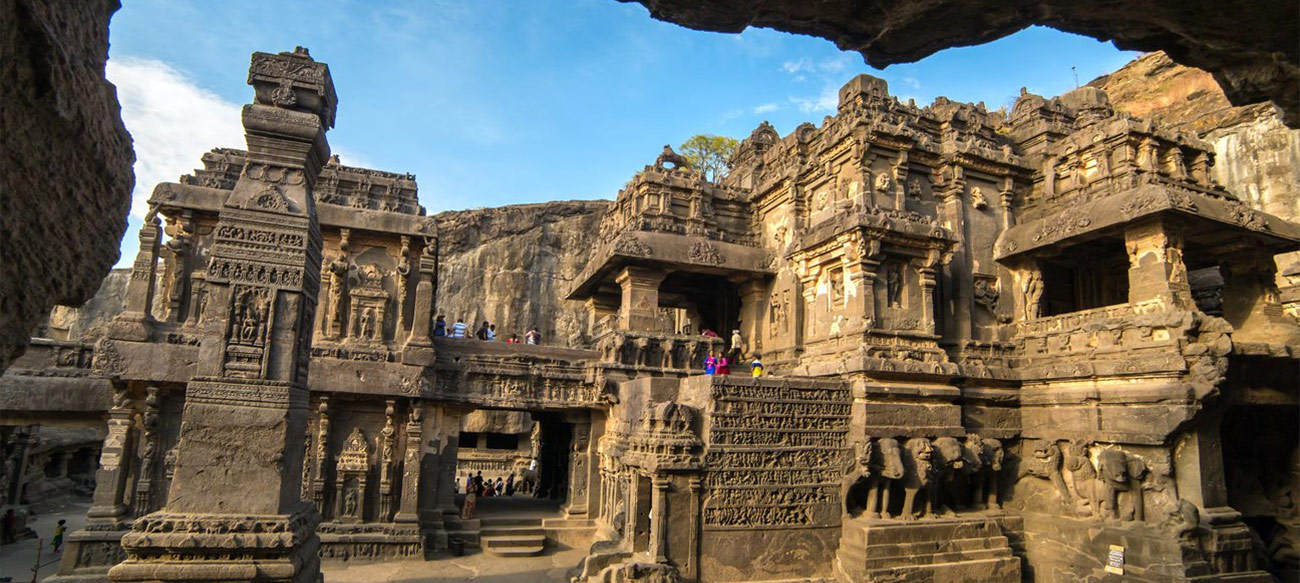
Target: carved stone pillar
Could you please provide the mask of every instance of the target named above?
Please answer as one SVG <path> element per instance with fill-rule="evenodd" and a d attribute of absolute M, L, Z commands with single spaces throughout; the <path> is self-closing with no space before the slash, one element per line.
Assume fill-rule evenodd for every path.
<path fill-rule="evenodd" d="M 386 401 L 385 414 L 386 418 L 385 425 L 381 431 L 380 480 L 380 509 L 377 521 L 384 522 L 389 521 L 397 505 L 393 499 L 394 492 L 392 487 L 395 461 L 396 432 L 395 421 L 395 401 L 390 399 Z"/>
<path fill-rule="evenodd" d="M 459 436 L 461 421 L 468 410 L 444 406 L 441 412 L 439 429 L 441 436 L 439 443 L 438 469 L 434 497 L 437 511 L 441 514 L 459 515 L 459 509 L 454 501 Z"/>
<path fill-rule="evenodd" d="M 574 420 L 570 456 L 567 501 L 564 508 L 565 516 L 569 518 L 585 518 L 589 511 L 589 490 L 592 472 L 591 455 L 592 436 L 591 435 L 592 425 L 589 418 Z"/>
<path fill-rule="evenodd" d="M 317 409 L 318 413 L 316 436 L 314 443 L 313 466 L 312 500 L 318 512 L 323 518 L 326 514 L 326 487 L 328 483 L 326 474 L 327 464 L 331 454 L 329 450 L 330 423 L 329 410 L 330 396 L 322 395 L 319 400 Z"/>
<path fill-rule="evenodd" d="M 419 481 L 421 477 L 422 443 L 423 429 L 422 425 L 423 411 L 423 402 L 416 400 L 411 400 L 408 421 L 406 425 L 406 436 L 402 469 L 402 478 L 400 502 L 394 521 L 401 523 L 414 523 L 419 521 L 418 502 Z"/>
<path fill-rule="evenodd" d="M 650 268 L 629 266 L 624 268 L 616 277 L 616 282 L 620 285 L 622 292 L 619 316 L 619 330 L 645 332 L 656 332 L 658 317 L 658 289 L 667 274 L 662 271 Z"/>
<path fill-rule="evenodd" d="M 699 536 L 702 520 L 702 478 L 697 475 L 690 477 L 688 482 L 691 502 L 690 515 L 689 547 L 688 552 L 689 559 L 686 565 L 682 566 L 681 575 L 685 581 L 697 581 L 698 577 L 700 553 L 701 553 Z"/>
<path fill-rule="evenodd" d="M 193 240 L 192 211 L 186 210 L 178 217 L 169 219 L 165 231 L 171 239 L 163 245 L 165 249 L 164 258 L 166 266 L 165 279 L 166 321 L 182 322 L 189 294 L 189 271 Z"/>
<path fill-rule="evenodd" d="M 1125 241 L 1130 261 L 1128 302 L 1133 303 L 1158 300 L 1166 305 L 1195 309 L 1182 256 L 1182 236 L 1175 228 L 1160 221 L 1156 220 L 1131 226 L 1125 230 Z"/>
<path fill-rule="evenodd" d="M 938 334 L 936 327 L 936 319 L 934 303 L 934 294 L 937 281 L 936 277 L 941 254 L 937 249 L 933 249 L 928 252 L 928 256 L 916 263 L 918 278 L 921 290 L 921 299 L 919 309 L 921 330 L 929 334 Z M 963 286 L 964 289 L 971 286 Z"/>
<path fill-rule="evenodd" d="M 744 340 L 744 345 L 740 359 L 744 359 L 759 351 L 763 330 L 762 322 L 768 310 L 767 301 L 767 296 L 768 285 L 760 279 L 750 279 L 740 283 L 739 290 L 741 303 L 740 316 L 741 333 Z"/>
<path fill-rule="evenodd" d="M 128 558 L 108 572 L 112 582 L 152 583 L 244 581 L 314 583 L 320 580 L 316 508 L 300 498 L 308 399 L 307 373 L 318 292 L 322 241 L 311 188 L 330 154 L 324 133 L 333 125 L 336 100 L 327 65 L 313 61 L 303 48 L 290 53 L 254 53 L 248 78 L 255 91 L 255 102 L 242 110 L 249 155 L 239 178 L 220 211 L 206 276 L 213 295 L 208 310 L 215 320 L 205 331 L 197 372 L 187 389 L 174 477 L 166 506 L 160 511 L 138 519 L 121 541 Z M 259 524 L 255 531 L 243 525 Z"/>
<path fill-rule="evenodd" d="M 150 386 L 147 390 L 145 402 L 145 409 L 142 415 L 143 442 L 142 447 L 140 470 L 136 487 L 134 514 L 139 517 L 154 511 L 154 492 L 153 487 L 159 447 L 159 388 Z"/>
<path fill-rule="evenodd" d="M 418 279 L 413 303 L 411 333 L 407 341 L 403 355 L 403 363 L 418 366 L 432 365 L 435 357 L 431 335 L 431 319 L 436 308 L 435 304 L 437 257 L 437 243 L 436 234 L 426 237 L 420 254 Z"/>
<path fill-rule="evenodd" d="M 669 516 L 668 499 L 668 492 L 670 485 L 670 480 L 665 477 L 655 476 L 652 481 L 651 515 L 650 526 L 650 546 L 649 553 L 655 562 L 664 564 L 667 560 L 667 539 L 668 535 L 667 522 Z"/>
<path fill-rule="evenodd" d="M 96 474 L 96 486 L 87 515 L 89 523 L 117 523 L 125 518 L 130 500 L 126 489 L 135 451 L 135 432 L 133 428 L 133 404 L 125 387 L 118 387 L 114 394 L 114 403 L 108 414 L 107 434 L 101 450 L 100 467 Z"/>
<path fill-rule="evenodd" d="M 607 301 L 597 296 L 593 296 L 584 301 L 584 306 L 588 315 L 587 332 L 589 336 L 594 337 L 597 333 L 598 323 L 605 318 L 618 313 L 618 306 Z"/>
<path fill-rule="evenodd" d="M 109 328 L 109 336 L 115 339 L 137 341 L 147 341 L 154 319 L 152 315 L 161 229 L 156 209 L 151 209 L 146 217 L 139 233 L 139 248 L 127 287 L 124 311 L 114 318 Z"/>

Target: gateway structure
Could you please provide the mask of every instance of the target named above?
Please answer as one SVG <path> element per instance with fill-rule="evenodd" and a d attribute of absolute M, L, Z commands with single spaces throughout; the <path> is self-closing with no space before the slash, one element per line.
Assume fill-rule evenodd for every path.
<path fill-rule="evenodd" d="M 254 55 L 249 77 L 257 96 L 243 111 L 248 150 L 213 150 L 195 174 L 155 189 L 123 313 L 97 345 L 39 339 L 4 378 L 14 409 L 106 411 L 109 420 L 88 528 L 71 536 L 59 581 L 316 580 L 319 560 L 438 559 L 452 536 L 503 555 L 535 553 L 557 543 L 591 548 L 574 575 L 577 581 L 1074 581 L 1119 572 L 1132 581 L 1263 580 L 1293 572 L 1300 510 L 1294 503 L 1300 336 L 1290 289 L 1276 281 L 1273 253 L 1300 248 L 1300 227 L 1250 208 L 1212 181 L 1208 145 L 1115 112 L 1099 89 L 1083 88 L 1052 100 L 1024 93 L 1006 115 L 942 98 L 926 108 L 898 102 L 880 79 L 860 75 L 841 89 L 838 114 L 783 136 L 764 123 L 735 151 L 728 177 L 713 184 L 669 148 L 628 183 L 602 223 L 592 256 L 568 297 L 587 306 L 588 327 L 561 348 L 431 338 L 438 270 L 436 225 L 416 203 L 414 176 L 347 167 L 331 160 L 325 136 L 337 108 L 328 68 L 302 51 Z M 455 483 L 464 419 L 477 409 L 523 411 L 537 428 L 501 467 L 537 460 L 538 495 L 558 501 L 553 515 L 510 533 L 457 517 Z M 766 375 L 702 376 L 701 363 L 712 351 L 742 363 L 761 356 Z"/>

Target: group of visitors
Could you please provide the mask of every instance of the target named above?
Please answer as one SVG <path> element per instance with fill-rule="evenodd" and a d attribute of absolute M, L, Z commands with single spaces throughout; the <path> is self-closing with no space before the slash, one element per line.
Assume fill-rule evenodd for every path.
<path fill-rule="evenodd" d="M 731 372 L 730 368 L 733 363 L 737 363 L 741 358 L 743 348 L 743 340 L 739 330 L 733 330 L 731 341 L 731 350 L 728 352 L 710 351 L 703 361 L 705 374 L 729 375 Z M 758 353 L 754 353 L 750 364 L 752 377 L 757 377 L 763 376 L 764 368 Z M 703 337 L 718 338 L 717 333 L 706 327 L 702 332 Z"/>
<path fill-rule="evenodd" d="M 534 492 L 535 485 L 532 479 L 525 477 L 517 481 L 513 472 L 504 481 L 499 475 L 495 481 L 488 479 L 483 479 L 481 470 L 475 474 L 467 472 L 464 483 L 466 494 L 461 514 L 462 519 L 474 519 L 477 503 L 480 498 L 507 496 L 513 496 L 517 494 L 530 494 Z"/>
<path fill-rule="evenodd" d="M 437 337 L 444 337 L 465 339 L 469 337 L 468 327 L 461 317 L 448 327 L 445 316 L 440 314 L 435 319 L 433 335 Z M 520 344 L 528 344 L 537 345 L 541 344 L 541 334 L 539 328 L 534 326 L 521 337 L 517 334 L 512 334 L 505 339 L 505 343 Z M 497 326 L 485 320 L 473 333 L 473 337 L 481 341 L 497 341 Z"/>

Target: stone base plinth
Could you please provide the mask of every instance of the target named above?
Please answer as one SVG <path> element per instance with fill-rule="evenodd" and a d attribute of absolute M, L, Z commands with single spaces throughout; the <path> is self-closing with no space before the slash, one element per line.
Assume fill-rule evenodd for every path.
<path fill-rule="evenodd" d="M 835 562 L 836 576 L 843 583 L 854 583 L 870 581 L 888 581 L 892 583 L 931 582 L 959 583 L 963 582 L 1018 583 L 1021 579 L 1021 559 L 1016 557 L 997 517 L 986 517 L 906 521 L 853 519 L 844 521 L 842 528 L 843 534 Z"/>
<path fill-rule="evenodd" d="M 1125 522 L 1066 517 L 1032 512 L 1023 512 L 1027 544 L 1027 567 L 1036 583 L 1068 583 L 1110 579 L 1141 583 L 1180 583 L 1196 581 L 1222 581 L 1262 583 L 1273 580 L 1267 573 L 1259 570 L 1250 557 L 1250 539 L 1245 526 L 1238 521 L 1233 524 L 1205 524 L 1192 528 L 1163 528 L 1157 525 L 1133 521 Z M 1109 574 L 1105 570 L 1112 545 L 1123 549 L 1123 575 Z"/>
<path fill-rule="evenodd" d="M 124 560 L 126 556 L 121 546 L 121 539 L 127 531 L 125 525 L 111 524 L 96 525 L 91 523 L 86 529 L 73 532 L 68 535 L 57 573 L 43 580 L 55 583 L 101 583 L 107 580 L 109 569 Z"/>
<path fill-rule="evenodd" d="M 318 530 L 321 559 L 327 561 L 351 561 L 364 562 L 400 559 L 425 559 L 425 538 L 418 523 L 323 523 Z"/>
<path fill-rule="evenodd" d="M 196 582 L 321 583 L 319 541 L 316 535 L 318 516 L 312 508 L 289 515 L 255 515 L 155 513 L 136 520 L 132 530 L 122 537 L 122 546 L 127 559 L 109 570 L 108 579 L 115 583 L 191 583 Z"/>

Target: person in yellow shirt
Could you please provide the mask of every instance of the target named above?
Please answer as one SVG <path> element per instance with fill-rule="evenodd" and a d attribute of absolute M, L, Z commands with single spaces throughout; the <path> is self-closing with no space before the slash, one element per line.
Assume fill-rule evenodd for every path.
<path fill-rule="evenodd" d="M 759 355 L 756 352 L 751 363 L 751 373 L 752 377 L 758 377 L 763 376 L 764 368 Z"/>

